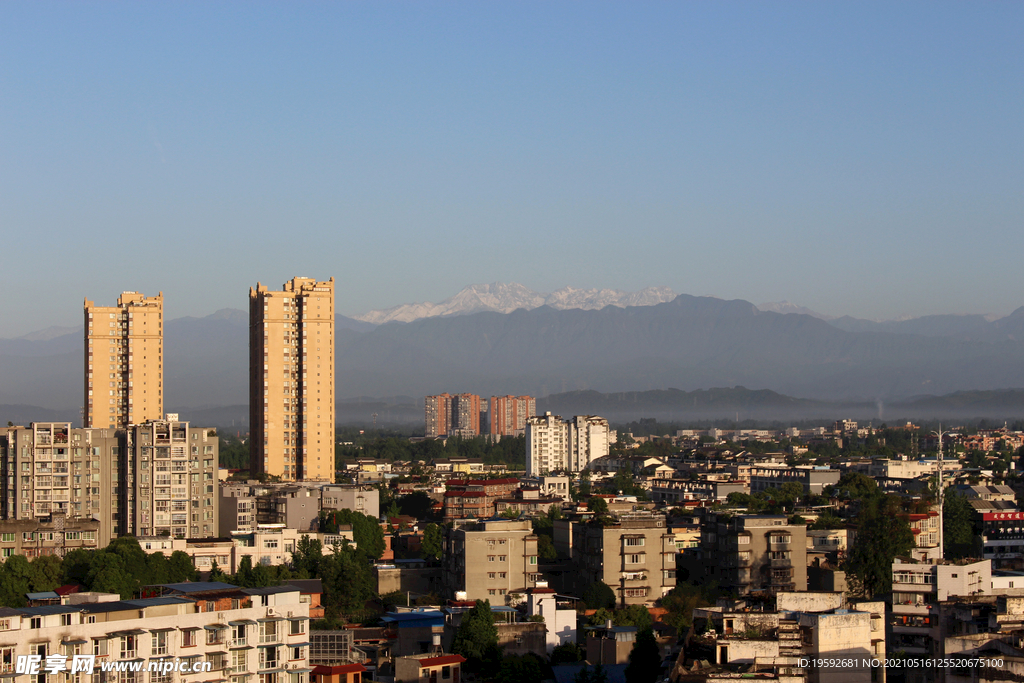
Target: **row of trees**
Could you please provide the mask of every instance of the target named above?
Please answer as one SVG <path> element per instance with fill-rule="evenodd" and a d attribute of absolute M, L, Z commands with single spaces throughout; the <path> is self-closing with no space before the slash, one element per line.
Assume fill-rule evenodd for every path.
<path fill-rule="evenodd" d="M 10 607 L 23 607 L 26 603 L 25 593 L 51 591 L 66 584 L 81 584 L 86 590 L 119 594 L 126 599 L 133 597 L 141 586 L 163 583 L 173 583 L 197 580 L 197 573 L 189 556 L 181 551 L 176 551 L 168 557 L 160 553 L 148 554 L 143 551 L 137 540 L 131 537 L 121 537 L 111 542 L 106 548 L 95 550 L 76 549 L 70 552 L 62 559 L 55 556 L 41 556 L 29 561 L 25 556 L 15 555 L 7 559 L 0 568 L 0 604 Z"/>

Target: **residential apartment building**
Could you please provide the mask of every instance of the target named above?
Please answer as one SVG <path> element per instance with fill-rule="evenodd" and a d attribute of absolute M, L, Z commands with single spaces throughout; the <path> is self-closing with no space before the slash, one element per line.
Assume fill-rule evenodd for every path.
<path fill-rule="evenodd" d="M 163 296 L 149 297 L 137 292 L 123 292 L 114 307 L 97 306 L 87 298 L 84 302 L 85 337 L 83 427 L 119 429 L 131 424 L 159 418 L 163 415 L 163 370 L 162 366 L 163 334 L 162 322 Z"/>
<path fill-rule="evenodd" d="M 780 466 L 778 467 L 753 467 L 750 471 L 750 493 L 756 493 L 773 488 L 780 488 L 785 484 L 791 482 L 800 483 L 804 488 L 805 495 L 821 495 L 825 487 L 837 484 L 841 476 L 840 472 L 827 467 L 807 466 L 790 467 Z"/>
<path fill-rule="evenodd" d="M 367 515 L 375 519 L 380 518 L 379 499 L 379 491 L 375 487 L 369 486 L 341 485 L 328 485 L 320 488 L 320 506 L 322 510 L 336 510 L 347 509 Z"/>
<path fill-rule="evenodd" d="M 302 531 L 315 531 L 318 526 L 318 519 L 321 506 L 321 482 L 265 483 L 249 481 L 244 483 L 221 484 L 220 497 L 221 516 L 220 535 L 225 537 L 235 530 L 250 531 L 260 525 L 280 525 Z"/>
<path fill-rule="evenodd" d="M 610 521 L 571 521 L 572 548 L 571 557 L 575 567 L 574 588 L 579 595 L 592 583 L 602 581 L 613 589 L 620 606 L 636 604 L 653 604 L 676 586 L 676 549 L 675 535 L 669 532 L 664 515 L 643 511 L 619 513 Z"/>
<path fill-rule="evenodd" d="M 425 397 L 425 412 L 424 433 L 425 437 L 449 436 L 458 436 L 469 437 L 481 434 L 480 426 L 482 405 L 479 395 L 466 393 L 453 395 L 445 393 Z"/>
<path fill-rule="evenodd" d="M 458 519 L 484 519 L 492 517 L 497 513 L 496 504 L 498 500 L 509 498 L 519 485 L 519 480 L 514 478 L 480 480 L 466 479 L 452 479 L 447 482 L 444 497 L 444 520 L 448 522 Z"/>
<path fill-rule="evenodd" d="M 459 600 L 490 600 L 492 604 L 505 602 L 505 596 L 514 593 L 522 595 L 542 578 L 538 568 L 537 536 L 532 533 L 531 523 L 526 520 L 489 520 L 473 522 L 456 522 L 453 527 L 445 529 L 442 558 L 442 585 L 447 598 Z"/>
<path fill-rule="evenodd" d="M 590 467 L 591 462 L 608 455 L 610 445 L 616 441 L 615 430 L 610 430 L 606 419 L 595 416 L 577 416 L 567 421 L 548 412 L 544 415 L 528 418 L 526 425 L 526 475 L 532 477 L 559 471 L 577 473 Z"/>
<path fill-rule="evenodd" d="M 159 670 L 161 663 L 179 660 L 188 664 L 208 663 L 209 670 L 186 674 L 190 683 L 210 683 L 228 680 L 239 683 L 258 673 L 261 683 L 304 683 L 308 678 L 307 660 L 309 633 L 308 604 L 301 603 L 299 589 L 291 586 L 245 589 L 226 584 L 201 582 L 147 587 L 147 598 L 123 601 L 102 593 L 89 595 L 98 601 L 5 610 L 0 636 L 0 662 L 4 675 L 13 675 L 16 655 L 40 655 L 44 666 L 49 658 L 62 659 L 70 675 L 73 655 L 95 655 L 93 680 L 101 680 L 100 665 L 105 662 L 143 660 L 143 673 L 120 675 L 120 681 L 153 681 L 168 683 L 183 675 Z M 150 664 L 158 667 L 156 672 L 146 673 Z M 40 680 L 46 673 L 41 665 Z"/>
<path fill-rule="evenodd" d="M 684 555 L 691 578 L 702 576 L 709 580 L 717 580 L 720 586 L 731 589 L 739 596 L 757 592 L 772 593 L 807 590 L 807 527 L 800 524 L 789 524 L 785 515 L 739 515 L 729 518 L 710 511 L 705 516 L 701 526 L 701 541 L 697 553 Z"/>
<path fill-rule="evenodd" d="M 885 602 L 860 602 L 848 607 L 841 592 L 784 592 L 777 595 L 775 610 L 753 609 L 744 600 L 726 601 L 718 606 L 693 610 L 696 628 L 714 630 L 714 662 L 720 666 L 743 667 L 754 665 L 760 676 L 770 680 L 803 680 L 809 683 L 872 683 L 885 681 L 886 672 L 883 666 L 871 667 L 872 660 L 884 661 L 886 652 Z M 817 660 L 830 660 L 825 666 L 817 666 Z"/>
<path fill-rule="evenodd" d="M 1 516 L 9 520 L 44 519 L 61 513 L 70 525 L 72 519 L 98 520 L 97 546 L 104 547 L 115 537 L 122 534 L 153 535 L 164 531 L 176 537 L 217 534 L 218 508 L 215 487 L 218 468 L 218 439 L 211 428 L 192 428 L 172 415 L 171 419 L 130 426 L 125 430 L 72 428 L 70 423 L 32 423 L 27 427 L 10 427 L 0 433 L 0 470 L 6 485 L 2 490 Z"/>
<path fill-rule="evenodd" d="M 492 396 L 489 401 L 488 418 L 488 433 L 493 436 L 517 436 L 525 433 L 527 419 L 536 414 L 536 398 L 528 396 L 509 396 Z"/>
<path fill-rule="evenodd" d="M 943 633 L 940 621 L 940 603 L 952 598 L 991 594 L 992 587 L 991 562 L 987 560 L 954 562 L 945 560 L 925 562 L 918 562 L 897 558 L 892 565 L 892 607 L 890 624 L 891 634 L 889 641 L 890 652 L 903 651 L 908 657 L 927 656 L 942 656 L 941 645 Z"/>
<path fill-rule="evenodd" d="M 177 537 L 209 537 L 219 532 L 219 502 L 217 474 L 219 467 L 219 440 L 213 428 L 192 428 L 189 422 L 178 420 L 177 414 L 168 414 L 166 419 L 130 425 L 125 432 L 122 506 L 124 513 L 119 533 L 139 536 L 162 535 Z"/>
<path fill-rule="evenodd" d="M 250 453 L 252 473 L 272 475 L 288 481 L 303 480 L 334 481 L 335 406 L 334 383 L 334 278 L 326 281 L 297 277 L 284 284 L 281 291 L 271 291 L 259 283 L 250 290 Z"/>
<path fill-rule="evenodd" d="M 90 550 L 97 549 L 100 525 L 96 520 L 79 518 L 67 519 L 63 513 L 52 513 L 50 518 L 11 520 L 0 521 L 0 562 L 14 555 L 23 555 L 30 559 L 46 555 L 62 557 L 72 550 L 81 549 Z"/>

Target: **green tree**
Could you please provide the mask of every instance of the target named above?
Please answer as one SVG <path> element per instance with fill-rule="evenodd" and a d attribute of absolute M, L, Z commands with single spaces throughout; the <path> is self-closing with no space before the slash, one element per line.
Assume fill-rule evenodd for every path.
<path fill-rule="evenodd" d="M 218 565 L 214 560 L 211 565 L 210 575 L 209 573 L 208 581 L 213 582 L 227 582 L 230 578 Z"/>
<path fill-rule="evenodd" d="M 334 548 L 333 552 L 323 557 L 320 577 L 323 583 L 325 612 L 329 620 L 344 619 L 350 621 L 361 621 L 366 614 L 368 604 L 377 598 L 375 581 L 370 560 L 361 550 L 348 546 Z"/>
<path fill-rule="evenodd" d="M 0 572 L 0 601 L 6 607 L 24 607 L 26 603 L 25 593 L 30 592 L 33 572 L 30 563 L 24 555 L 13 555 L 5 561 Z"/>
<path fill-rule="evenodd" d="M 296 544 L 296 548 L 292 555 L 292 565 L 296 573 L 307 578 L 319 577 L 321 564 L 323 560 L 323 546 L 320 540 L 304 534 Z"/>
<path fill-rule="evenodd" d="M 430 518 L 434 502 L 426 492 L 420 491 L 416 491 L 407 495 L 403 496 L 399 499 L 399 506 L 401 514 L 410 516 L 419 519 Z"/>
<path fill-rule="evenodd" d="M 253 569 L 251 555 L 245 555 L 239 562 L 237 570 L 233 578 L 234 583 L 241 587 L 255 587 L 253 575 Z"/>
<path fill-rule="evenodd" d="M 652 629 L 648 627 L 639 630 L 633 647 L 629 656 L 629 662 L 625 670 L 625 678 L 627 683 L 655 683 L 661 670 L 660 652 Z"/>
<path fill-rule="evenodd" d="M 168 561 L 168 574 L 170 583 L 177 583 L 191 581 L 196 581 L 198 578 L 198 573 L 193 565 L 191 557 L 186 552 L 179 550 L 175 550 L 171 555 Z"/>
<path fill-rule="evenodd" d="M 550 659 L 550 664 L 553 666 L 560 664 L 569 664 L 578 662 L 584 659 L 585 653 L 581 647 L 574 642 L 567 642 L 557 646 L 553 650 Z"/>
<path fill-rule="evenodd" d="M 815 521 L 809 525 L 808 530 L 831 530 L 844 528 L 846 524 L 845 520 L 838 516 L 830 509 L 821 513 Z"/>
<path fill-rule="evenodd" d="M 653 627 L 653 621 L 647 608 L 642 605 L 631 605 L 615 611 L 613 622 L 618 626 L 636 626 L 638 630 L 649 629 Z"/>
<path fill-rule="evenodd" d="M 967 498 L 955 491 L 947 490 L 944 496 L 943 505 L 943 554 L 946 559 L 958 559 L 971 556 L 974 544 L 973 519 L 974 510 Z"/>
<path fill-rule="evenodd" d="M 895 557 L 907 554 L 914 546 L 913 534 L 896 498 L 876 496 L 862 502 L 862 508 L 858 517 L 856 540 L 843 564 L 844 571 L 855 580 L 853 592 L 869 597 L 889 592 L 891 588 L 891 566 Z"/>
<path fill-rule="evenodd" d="M 607 683 L 607 673 L 600 663 L 592 667 L 586 665 L 578 672 L 574 678 L 574 683 Z"/>
<path fill-rule="evenodd" d="M 467 659 L 466 666 L 470 672 L 493 671 L 501 656 L 498 644 L 498 635 L 489 601 L 477 600 L 474 607 L 464 614 L 452 645 L 452 652 L 463 655 Z"/>
<path fill-rule="evenodd" d="M 441 526 L 434 523 L 429 523 L 424 529 L 422 544 L 422 551 L 425 559 L 429 559 L 440 560 L 443 546 L 443 531 Z"/>
<path fill-rule="evenodd" d="M 593 496 L 588 499 L 587 504 L 588 509 L 598 515 L 604 515 L 608 514 L 608 506 L 605 499 L 597 496 Z"/>
<path fill-rule="evenodd" d="M 55 555 L 44 555 L 36 558 L 31 562 L 31 592 L 37 592 L 52 591 L 61 585 L 62 573 L 62 560 Z"/>
<path fill-rule="evenodd" d="M 378 559 L 382 556 L 385 548 L 384 533 L 378 521 L 364 514 L 347 509 L 343 509 L 322 514 L 321 530 L 326 524 L 326 531 L 330 533 L 337 532 L 342 525 L 350 525 L 352 529 L 353 539 L 359 549 L 369 558 Z"/>
<path fill-rule="evenodd" d="M 544 563 L 549 563 L 557 560 L 557 554 L 551 536 L 544 534 L 537 534 L 538 544 L 537 543 L 539 560 Z"/>
<path fill-rule="evenodd" d="M 529 653 L 524 655 L 510 654 L 502 658 L 497 678 L 497 683 L 540 683 L 543 679 L 543 671 L 542 662 L 536 654 Z"/>
<path fill-rule="evenodd" d="M 138 581 L 127 569 L 121 555 L 116 552 L 97 551 L 89 569 L 86 584 L 89 590 L 93 591 L 119 594 L 124 599 L 131 599 L 138 587 Z"/>
<path fill-rule="evenodd" d="M 588 586 L 584 591 L 581 598 L 588 609 L 613 609 L 616 605 L 616 596 L 612 589 L 602 581 L 596 581 Z"/>

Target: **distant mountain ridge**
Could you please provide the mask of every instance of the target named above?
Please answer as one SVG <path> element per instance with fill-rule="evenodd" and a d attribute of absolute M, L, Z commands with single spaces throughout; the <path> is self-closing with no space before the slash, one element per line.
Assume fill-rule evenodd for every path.
<path fill-rule="evenodd" d="M 557 309 L 548 305 L 505 313 L 487 311 L 376 325 L 339 316 L 336 322 L 336 394 L 339 398 L 375 396 L 422 396 L 446 391 L 488 394 L 530 394 L 539 398 L 576 391 L 639 392 L 675 387 L 684 392 L 737 385 L 819 400 L 886 404 L 904 397 L 1024 387 L 1024 307 L 1003 318 L 941 316 L 895 322 L 891 331 L 871 322 L 865 330 L 849 330 L 806 314 L 765 312 L 746 301 L 680 295 L 667 302 L 652 305 Z M 248 396 L 248 313 L 226 308 L 207 317 L 169 319 L 165 325 L 165 406 L 208 410 L 245 404 Z M 0 404 L 41 406 L 77 418 L 82 400 L 82 331 L 61 335 L 29 335 L 16 339 L 0 339 Z M 388 402 L 372 408 L 357 401 L 351 414 L 381 412 Z M 565 292 L 565 301 L 575 301 L 571 292 Z"/>
<path fill-rule="evenodd" d="M 559 310 L 572 309 L 594 310 L 610 306 L 642 306 L 653 305 L 674 299 L 676 295 L 669 287 L 651 287 L 635 292 L 606 289 L 583 289 L 566 287 L 549 294 L 542 294 L 517 283 L 471 284 L 453 296 L 439 303 L 426 302 L 400 305 L 386 309 L 371 311 L 353 318 L 367 323 L 382 324 L 393 321 L 408 322 L 425 318 L 472 314 L 485 311 L 508 313 L 520 309 L 532 310 L 546 305 Z"/>

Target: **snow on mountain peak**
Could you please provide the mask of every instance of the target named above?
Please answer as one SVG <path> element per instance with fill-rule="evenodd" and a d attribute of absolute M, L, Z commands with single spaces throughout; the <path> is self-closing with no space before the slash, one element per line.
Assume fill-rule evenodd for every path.
<path fill-rule="evenodd" d="M 407 322 L 428 317 L 462 315 L 484 311 L 508 313 L 521 308 L 530 310 L 545 305 L 558 309 L 599 309 L 609 305 L 618 306 L 647 306 L 670 301 L 677 296 L 669 287 L 651 287 L 635 292 L 606 289 L 585 289 L 565 287 L 549 294 L 542 294 L 517 283 L 492 283 L 471 285 L 451 297 L 439 303 L 427 302 L 401 305 L 381 310 L 371 311 L 353 318 L 366 322 L 377 324 L 393 321 Z"/>

